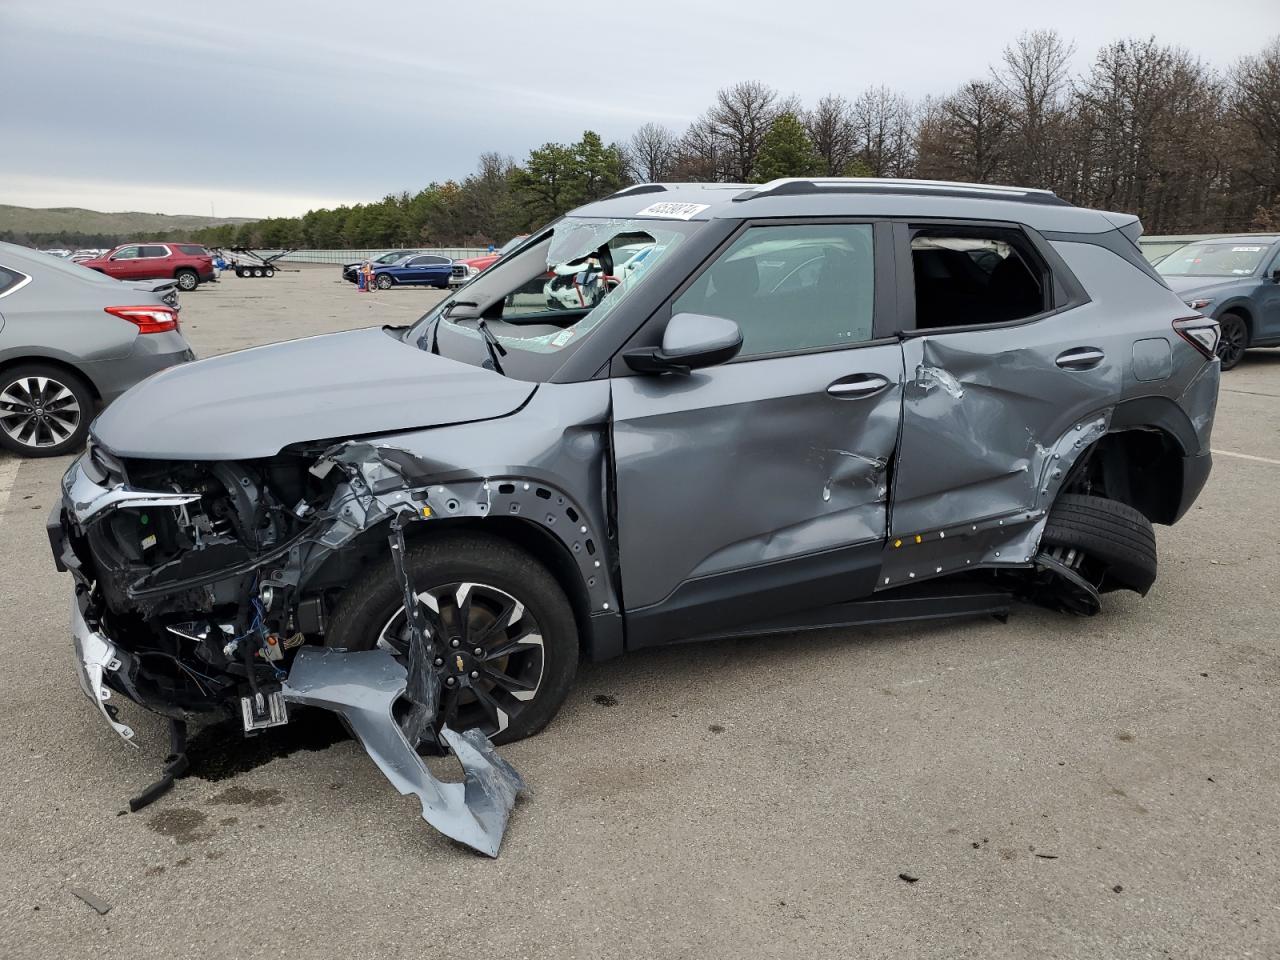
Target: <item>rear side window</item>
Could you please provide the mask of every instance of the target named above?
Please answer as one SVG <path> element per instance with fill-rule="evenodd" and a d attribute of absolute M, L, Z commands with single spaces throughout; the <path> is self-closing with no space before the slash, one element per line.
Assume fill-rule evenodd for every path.
<path fill-rule="evenodd" d="M 179 244 L 176 248 L 184 254 L 192 256 L 209 256 L 208 252 L 203 246 L 188 244 Z"/>
<path fill-rule="evenodd" d="M 22 282 L 27 279 L 26 275 L 0 265 L 0 297 L 14 289 Z"/>
<path fill-rule="evenodd" d="M 927 227 L 912 230 L 910 252 L 915 300 L 915 328 L 924 329 L 1004 323 L 1033 317 L 1051 308 L 1050 280 L 1047 269 L 1020 231 L 1006 228 L 968 227 Z"/>
<path fill-rule="evenodd" d="M 716 315 L 737 321 L 743 335 L 741 358 L 857 343 L 871 340 L 874 310 L 873 227 L 868 224 L 807 224 L 803 225 L 757 226 L 749 228 L 673 303 L 673 311 Z"/>
<path fill-rule="evenodd" d="M 161 258 L 169 255 L 169 251 L 165 246 L 157 245 L 144 245 L 140 247 L 140 252 L 139 256 L 143 258 Z"/>

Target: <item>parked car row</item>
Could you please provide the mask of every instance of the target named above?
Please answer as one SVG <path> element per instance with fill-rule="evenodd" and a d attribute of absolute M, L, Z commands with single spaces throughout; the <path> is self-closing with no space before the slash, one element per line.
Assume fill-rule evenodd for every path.
<path fill-rule="evenodd" d="M 343 264 L 341 270 L 342 279 L 354 284 L 359 283 L 361 270 L 367 262 L 371 266 L 373 286 L 384 290 L 396 286 L 430 286 L 442 289 L 459 287 L 489 267 L 525 239 L 525 235 L 519 235 L 497 250 L 479 257 L 455 260 L 426 249 L 402 249 L 389 251 L 375 258 Z"/>
<path fill-rule="evenodd" d="M 151 373 L 195 359 L 193 351 L 180 330 L 177 278 L 120 280 L 68 260 L 55 258 L 17 245 L 0 242 L 0 446 L 28 456 L 53 456 L 81 448 L 94 413 Z"/>

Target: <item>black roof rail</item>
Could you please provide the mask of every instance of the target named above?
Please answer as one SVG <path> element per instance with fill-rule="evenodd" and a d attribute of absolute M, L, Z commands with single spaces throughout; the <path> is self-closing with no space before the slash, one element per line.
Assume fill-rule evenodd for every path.
<path fill-rule="evenodd" d="M 662 192 L 666 192 L 668 188 L 664 185 L 659 183 L 645 183 L 626 187 L 602 199 L 612 199 L 625 196 Z"/>
<path fill-rule="evenodd" d="M 767 196 L 787 196 L 829 193 L 869 193 L 1001 199 L 1017 202 L 1064 206 L 1072 206 L 1051 191 L 1035 188 L 957 182 L 877 178 L 781 178 L 749 188 L 733 198 L 736 203 Z"/>

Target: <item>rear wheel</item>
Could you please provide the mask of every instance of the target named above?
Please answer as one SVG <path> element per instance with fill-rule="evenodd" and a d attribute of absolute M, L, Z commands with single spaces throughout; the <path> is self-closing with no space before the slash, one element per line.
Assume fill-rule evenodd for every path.
<path fill-rule="evenodd" d="M 540 731 L 559 709 L 576 673 L 579 646 L 576 622 L 566 596 L 554 577 L 533 557 L 501 538 L 474 533 L 441 535 L 407 549 L 404 560 L 435 645 L 435 668 L 440 678 L 441 719 L 453 729 L 479 728 L 499 744 L 521 739 Z M 324 641 L 327 646 L 357 650 L 382 647 L 407 665 L 409 634 L 401 587 L 389 557 L 346 587 L 332 616 Z"/>
<path fill-rule="evenodd" d="M 254 267 L 251 274 L 255 277 L 263 277 L 263 270 L 259 267 Z"/>
<path fill-rule="evenodd" d="M 1218 318 L 1221 334 L 1217 348 L 1222 370 L 1230 370 L 1240 362 L 1249 344 L 1249 332 L 1247 322 L 1239 314 L 1228 312 Z"/>
<path fill-rule="evenodd" d="M 59 455 L 77 449 L 83 445 L 95 405 L 93 395 L 85 380 L 69 371 L 45 364 L 32 363 L 15 366 L 0 375 L 0 446 L 28 456 L 42 457 Z"/>
<path fill-rule="evenodd" d="M 1111 499 L 1083 494 L 1062 494 L 1051 510 L 1041 542 L 1041 548 L 1080 573 L 1102 590 L 1118 588 L 1129 589 L 1145 596 L 1157 575 L 1157 551 L 1154 531 L 1149 520 L 1135 508 Z"/>
<path fill-rule="evenodd" d="M 264 270 L 264 275 L 267 279 L 273 277 L 275 272 L 273 268 L 269 267 Z"/>
<path fill-rule="evenodd" d="M 197 274 L 194 270 L 186 269 L 176 271 L 175 279 L 179 288 L 186 293 L 195 290 L 199 284 L 199 278 Z"/>

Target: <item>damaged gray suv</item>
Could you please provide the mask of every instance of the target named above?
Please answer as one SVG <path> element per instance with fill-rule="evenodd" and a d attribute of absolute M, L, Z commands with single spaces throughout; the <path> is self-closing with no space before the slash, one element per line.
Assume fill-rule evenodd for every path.
<path fill-rule="evenodd" d="M 291 703 L 337 709 L 401 792 L 416 791 L 449 833 L 492 853 L 518 780 L 491 748 L 543 728 L 565 698 L 580 660 L 705 638 L 1006 611 L 1018 598 L 1092 615 L 1109 589 L 1148 590 L 1157 574 L 1153 524 L 1176 523 L 1206 484 L 1219 375 L 1217 323 L 1190 311 L 1139 254 L 1137 218 L 1076 208 L 1041 190 L 917 181 L 803 179 L 757 185 L 641 184 L 584 207 L 536 233 L 409 328 L 365 329 L 258 348 L 168 370 L 129 392 L 95 421 L 88 450 L 69 470 L 49 531 L 56 560 L 76 580 L 72 619 L 83 686 L 126 740 L 134 736 L 110 702 L 116 693 L 176 721 L 231 712 L 251 731 L 287 721 Z M 461 802 L 404 759 L 424 745 L 453 750 L 467 769 L 467 829 L 450 820 Z"/>

